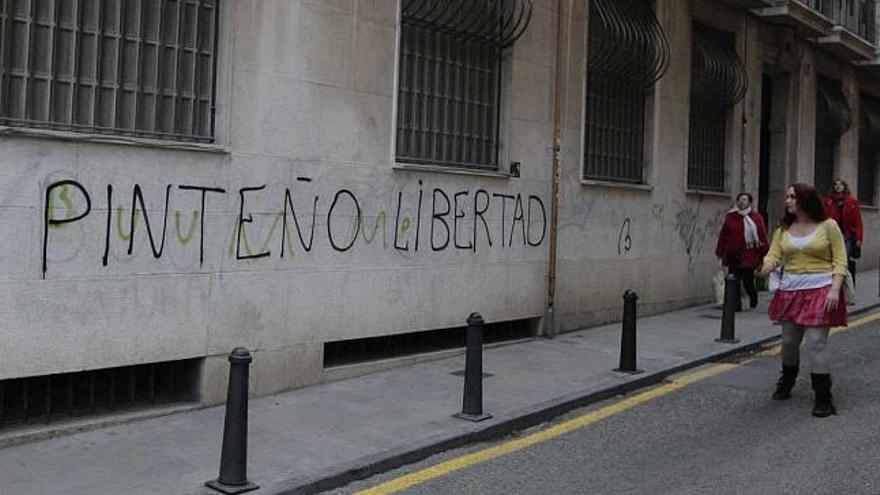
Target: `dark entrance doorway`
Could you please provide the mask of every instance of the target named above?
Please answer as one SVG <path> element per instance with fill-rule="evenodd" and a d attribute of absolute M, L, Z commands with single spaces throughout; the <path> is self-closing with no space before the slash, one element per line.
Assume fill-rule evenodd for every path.
<path fill-rule="evenodd" d="M 835 171 L 837 149 L 839 145 L 840 136 L 848 130 L 852 122 L 852 114 L 842 90 L 840 82 L 820 75 L 817 80 L 816 109 L 814 179 L 816 188 L 823 194 L 827 194 L 830 190 Z"/>

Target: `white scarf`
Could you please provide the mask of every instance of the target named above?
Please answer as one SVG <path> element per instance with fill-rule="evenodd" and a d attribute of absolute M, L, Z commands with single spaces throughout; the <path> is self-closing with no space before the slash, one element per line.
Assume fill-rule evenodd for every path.
<path fill-rule="evenodd" d="M 743 217 L 744 233 L 745 244 L 747 249 L 753 249 L 759 247 L 761 244 L 758 235 L 757 227 L 753 220 L 751 219 L 750 214 L 753 210 L 749 207 L 741 210 L 735 207 L 730 211 L 737 213 Z"/>

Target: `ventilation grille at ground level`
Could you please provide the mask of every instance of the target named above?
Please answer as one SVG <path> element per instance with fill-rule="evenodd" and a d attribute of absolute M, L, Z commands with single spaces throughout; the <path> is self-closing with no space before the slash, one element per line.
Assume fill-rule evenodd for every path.
<path fill-rule="evenodd" d="M 464 347 L 466 339 L 466 327 L 461 327 L 376 337 L 330 342 L 324 343 L 324 364 L 325 368 L 440 351 Z M 537 336 L 539 318 L 532 318 L 485 324 L 483 330 L 483 343 L 488 344 Z"/>
<path fill-rule="evenodd" d="M 74 417 L 93 416 L 156 405 L 197 400 L 197 391 L 199 359 L 186 360 L 32 377 L 0 380 L 0 431 L 11 426 L 51 422 Z"/>

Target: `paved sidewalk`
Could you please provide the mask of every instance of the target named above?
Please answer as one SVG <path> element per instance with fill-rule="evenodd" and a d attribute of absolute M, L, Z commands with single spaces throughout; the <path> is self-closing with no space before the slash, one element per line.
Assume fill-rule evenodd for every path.
<path fill-rule="evenodd" d="M 657 382 L 675 372 L 778 339 L 778 331 L 766 319 L 766 300 L 755 310 L 737 314 L 736 335 L 742 341 L 735 345 L 717 343 L 721 312 L 709 304 L 638 320 L 638 365 L 645 373 L 631 376 L 610 371 L 618 365 L 620 329 L 619 323 L 563 335 L 553 340 L 539 339 L 489 349 L 484 352 L 484 371 L 493 375 L 484 380 L 484 408 L 494 417 L 478 424 L 451 418 L 461 405 L 462 377 L 450 374 L 463 368 L 463 355 L 250 400 L 249 479 L 262 487 L 254 494 L 310 493 L 468 442 L 499 435 L 544 421 L 570 409 Z M 217 476 L 224 408 L 212 407 L 0 449 L 0 493 L 7 495 L 215 494 L 202 483 Z M 859 296 L 850 313 L 869 312 L 879 306 L 876 270 L 859 273 Z M 767 377 L 768 394 L 776 377 Z"/>

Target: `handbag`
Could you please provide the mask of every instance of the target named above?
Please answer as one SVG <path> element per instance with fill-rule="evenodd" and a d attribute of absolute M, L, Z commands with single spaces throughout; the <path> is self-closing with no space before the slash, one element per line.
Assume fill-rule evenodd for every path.
<path fill-rule="evenodd" d="M 723 306 L 724 299 L 725 277 L 726 273 L 723 267 L 720 267 L 712 276 L 713 289 L 715 294 L 716 306 L 721 307 Z"/>
<path fill-rule="evenodd" d="M 770 272 L 768 279 L 768 291 L 772 293 L 778 290 L 782 282 L 783 270 L 781 266 L 777 268 Z"/>
<path fill-rule="evenodd" d="M 845 276 L 844 281 L 842 288 L 843 294 L 846 301 L 854 301 L 856 296 L 855 291 L 854 282 L 851 273 L 847 272 Z"/>
<path fill-rule="evenodd" d="M 841 287 L 841 291 L 846 301 L 854 301 L 856 296 L 855 291 L 854 282 L 851 274 L 847 269 L 844 279 L 843 283 Z M 829 253 L 833 261 L 833 249 L 829 244 Z M 830 240 L 832 238 L 830 230 L 826 234 Z M 830 227 L 828 227 L 826 223 L 826 230 Z"/>

